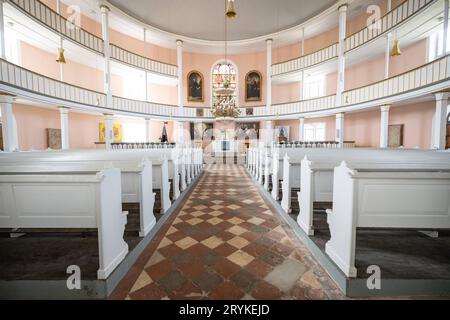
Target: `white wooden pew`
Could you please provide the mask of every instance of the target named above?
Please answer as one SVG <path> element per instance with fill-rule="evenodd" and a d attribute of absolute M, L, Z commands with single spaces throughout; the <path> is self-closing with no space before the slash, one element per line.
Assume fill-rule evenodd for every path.
<path fill-rule="evenodd" d="M 121 194 L 121 177 L 120 170 L 116 168 L 109 168 L 97 171 L 83 167 L 83 172 L 62 172 L 55 164 L 52 168 L 26 173 L 0 173 L 0 228 L 98 228 L 99 266 L 97 273 L 98 279 L 106 279 L 125 257 L 128 252 L 128 246 L 123 238 L 126 222 L 126 215 L 122 213 Z"/>
<path fill-rule="evenodd" d="M 360 227 L 373 228 L 406 228 L 429 229 L 450 229 L 450 172 L 430 172 L 416 171 L 412 172 L 385 170 L 372 171 L 356 170 L 349 168 L 345 162 L 338 167 L 334 169 L 333 209 L 327 211 L 328 215 L 327 220 L 332 238 L 326 243 L 326 252 L 347 277 L 356 277 L 357 273 L 355 266 L 356 228 Z"/>
<path fill-rule="evenodd" d="M 161 195 L 161 212 L 167 212 L 171 206 L 170 193 L 169 171 L 167 159 L 161 159 L 157 151 L 149 152 L 149 150 L 116 150 L 112 151 L 96 150 L 85 150 L 81 151 L 59 151 L 8 153 L 0 155 L 0 163 L 6 164 L 8 160 L 14 162 L 20 161 L 23 162 L 50 161 L 59 162 L 64 161 L 82 164 L 88 162 L 90 163 L 97 162 L 101 163 L 106 161 L 114 163 L 117 165 L 121 162 L 126 161 L 141 161 L 144 159 L 150 159 L 152 165 L 153 189 L 160 189 Z"/>
<path fill-rule="evenodd" d="M 333 152 L 321 152 L 307 155 L 301 162 L 300 189 L 298 196 L 300 212 L 296 220 L 307 235 L 314 235 L 313 220 L 313 206 L 314 202 L 331 202 L 333 198 L 333 188 L 334 168 L 340 164 L 344 159 L 354 167 L 356 168 L 377 170 L 378 169 L 403 170 L 450 170 L 450 153 L 442 152 L 414 150 L 394 150 L 360 149 L 346 150 L 340 149 Z"/>

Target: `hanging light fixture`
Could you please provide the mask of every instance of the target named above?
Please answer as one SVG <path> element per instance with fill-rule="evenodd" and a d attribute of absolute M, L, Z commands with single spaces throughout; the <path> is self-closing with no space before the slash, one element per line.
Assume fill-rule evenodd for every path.
<path fill-rule="evenodd" d="M 66 62 L 64 54 L 64 49 L 62 48 L 58 48 L 58 52 L 56 60 L 56 62 L 61 64 L 65 64 Z"/>
<path fill-rule="evenodd" d="M 234 0 L 225 0 L 225 41 L 225 50 L 224 63 L 226 67 L 226 72 L 223 87 L 215 91 L 221 96 L 218 98 L 217 105 L 213 104 L 211 112 L 215 118 L 234 118 L 240 115 L 240 110 L 234 107 L 233 100 L 234 89 L 230 87 L 230 67 L 228 61 L 228 53 L 227 48 L 228 40 L 227 36 L 228 32 L 227 18 L 234 18 L 236 15 L 233 4 Z"/>
<path fill-rule="evenodd" d="M 391 56 L 393 57 L 398 56 L 402 55 L 401 54 L 400 44 L 398 38 L 397 29 L 395 32 L 395 36 L 392 49 L 391 52 Z"/>
<path fill-rule="evenodd" d="M 400 44 L 398 39 L 394 40 L 394 42 L 391 53 L 391 56 L 396 57 L 394 56 L 399 56 L 403 53 L 401 53 Z"/>
<path fill-rule="evenodd" d="M 235 18 L 237 14 L 236 13 L 234 7 L 234 0 L 227 0 L 226 15 L 227 17 L 231 19 Z"/>

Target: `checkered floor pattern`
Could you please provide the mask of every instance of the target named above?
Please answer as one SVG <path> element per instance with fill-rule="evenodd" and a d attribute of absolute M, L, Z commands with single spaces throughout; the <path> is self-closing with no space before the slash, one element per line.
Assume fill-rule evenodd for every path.
<path fill-rule="evenodd" d="M 159 232 L 111 296 L 112 299 L 222 299 L 232 300 L 241 299 L 337 299 L 344 298 L 336 286 L 280 217 L 266 204 L 242 166 L 226 164 L 206 165 L 205 173 L 187 200 Z"/>

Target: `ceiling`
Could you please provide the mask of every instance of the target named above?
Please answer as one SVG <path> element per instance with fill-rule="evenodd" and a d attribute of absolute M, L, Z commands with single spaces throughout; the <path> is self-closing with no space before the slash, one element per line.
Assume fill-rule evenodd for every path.
<path fill-rule="evenodd" d="M 224 40 L 225 35 L 224 16 L 226 0 L 109 0 L 109 2 L 126 13 L 144 23 L 165 31 L 182 36 L 202 40 L 215 41 Z M 333 5 L 338 1 L 332 0 L 235 0 L 236 18 L 228 21 L 228 40 L 234 41 L 250 39 L 282 31 L 298 25 Z"/>

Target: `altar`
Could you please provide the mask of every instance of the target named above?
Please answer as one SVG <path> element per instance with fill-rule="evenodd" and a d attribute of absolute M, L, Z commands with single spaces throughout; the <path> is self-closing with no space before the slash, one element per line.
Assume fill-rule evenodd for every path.
<path fill-rule="evenodd" d="M 214 141 L 213 142 L 213 152 L 218 153 L 231 153 L 229 154 L 239 153 L 239 141 L 233 140 L 216 140 Z"/>

